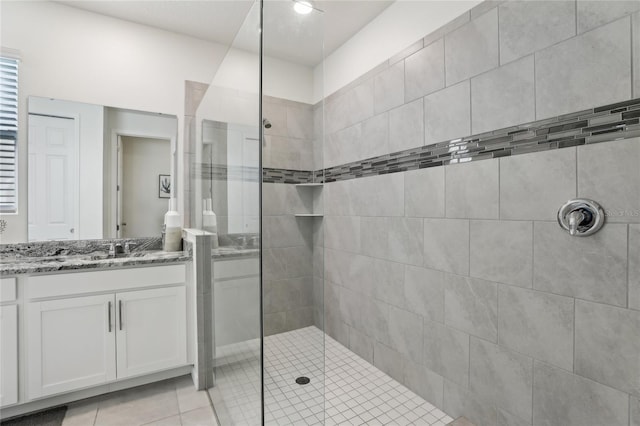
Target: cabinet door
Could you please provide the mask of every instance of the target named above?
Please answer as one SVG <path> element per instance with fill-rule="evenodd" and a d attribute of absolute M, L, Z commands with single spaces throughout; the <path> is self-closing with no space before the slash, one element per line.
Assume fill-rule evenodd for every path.
<path fill-rule="evenodd" d="M 0 307 L 0 406 L 5 406 L 11 404 L 17 403 L 18 399 L 18 336 L 17 305 Z"/>
<path fill-rule="evenodd" d="M 259 338 L 260 334 L 260 283 L 259 276 L 214 282 L 214 316 L 215 348 Z"/>
<path fill-rule="evenodd" d="M 117 318 L 117 364 L 118 378 L 134 376 L 179 366 L 185 365 L 187 361 L 186 316 L 186 299 L 185 286 L 158 289 L 135 291 L 116 294 Z"/>
<path fill-rule="evenodd" d="M 30 398 L 36 398 L 100 384 L 116 379 L 115 350 L 115 330 L 113 318 L 114 296 L 113 294 L 28 303 L 27 308 L 27 348 L 28 394 Z"/>

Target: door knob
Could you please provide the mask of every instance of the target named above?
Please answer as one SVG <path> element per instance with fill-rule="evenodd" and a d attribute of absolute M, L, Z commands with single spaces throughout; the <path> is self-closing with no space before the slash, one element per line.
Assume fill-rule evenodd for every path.
<path fill-rule="evenodd" d="M 605 217 L 604 211 L 598 203 L 589 199 L 573 199 L 564 204 L 558 211 L 557 218 L 559 225 L 568 232 L 572 236 L 588 236 L 594 234 L 604 225 Z"/>
<path fill-rule="evenodd" d="M 75 229 L 73 228 L 72 229 L 71 227 L 70 232 L 72 235 L 75 231 Z"/>

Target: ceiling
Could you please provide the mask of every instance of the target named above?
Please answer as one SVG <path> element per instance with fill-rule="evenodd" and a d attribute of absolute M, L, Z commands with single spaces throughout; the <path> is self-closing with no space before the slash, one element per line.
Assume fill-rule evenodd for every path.
<path fill-rule="evenodd" d="M 313 5 L 322 12 L 315 11 L 308 15 L 299 15 L 293 12 L 293 0 L 266 0 L 264 6 L 264 37 L 265 53 L 270 56 L 307 66 L 315 66 L 350 38 L 391 4 L 394 0 L 316 0 Z M 253 26 L 247 25 L 239 32 L 254 1 L 239 0 L 78 0 L 58 0 L 57 2 L 81 9 L 230 46 L 236 40 L 234 46 L 255 51 L 255 38 L 251 33 Z"/>

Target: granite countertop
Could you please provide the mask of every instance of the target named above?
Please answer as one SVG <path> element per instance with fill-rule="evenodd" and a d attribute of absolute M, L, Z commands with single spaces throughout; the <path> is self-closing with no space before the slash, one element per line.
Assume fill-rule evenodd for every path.
<path fill-rule="evenodd" d="M 102 255 L 74 255 L 55 257 L 40 257 L 13 259 L 7 259 L 3 258 L 0 262 L 0 276 L 6 276 L 24 274 L 32 274 L 49 272 L 94 269 L 102 269 L 119 268 L 143 265 L 182 262 L 191 260 L 191 255 L 186 252 L 174 252 L 151 251 L 144 253 L 139 252 L 134 255 L 114 258 Z"/>
<path fill-rule="evenodd" d="M 212 258 L 218 260 L 222 260 L 230 258 L 236 258 L 255 257 L 259 256 L 260 250 L 257 248 L 249 248 L 234 246 L 228 246 L 224 247 L 220 247 L 212 250 Z"/>
<path fill-rule="evenodd" d="M 226 234 L 218 236 L 219 246 L 218 248 L 212 249 L 212 258 L 215 260 L 220 260 L 232 258 L 258 257 L 260 253 L 259 246 L 260 239 L 259 234 L 253 233 L 246 234 Z"/>
<path fill-rule="evenodd" d="M 67 242 L 44 242 L 0 245 L 0 276 L 7 276 L 64 271 L 121 268 L 137 266 L 191 261 L 192 255 L 189 244 L 185 244 L 185 250 L 178 252 L 167 252 L 161 251 L 161 241 L 157 238 L 145 239 L 90 240 Z M 225 239 L 224 243 L 233 244 L 220 247 L 212 250 L 212 259 L 218 260 L 235 258 L 256 257 L 260 254 L 258 248 L 241 245 L 239 241 Z M 127 254 L 120 253 L 115 257 L 109 255 L 108 248 L 111 243 L 116 243 L 122 248 L 128 243 L 131 249 Z"/>
<path fill-rule="evenodd" d="M 127 267 L 150 264 L 157 264 L 187 261 L 191 259 L 191 251 L 169 252 L 161 251 L 162 243 L 160 238 L 139 238 L 133 239 L 59 241 L 38 242 L 0 245 L 0 276 L 9 276 L 14 275 L 90 269 L 103 269 Z M 120 253 L 116 256 L 109 256 L 109 248 L 110 244 L 116 244 L 120 251 L 124 250 L 125 246 L 130 249 L 128 253 Z"/>

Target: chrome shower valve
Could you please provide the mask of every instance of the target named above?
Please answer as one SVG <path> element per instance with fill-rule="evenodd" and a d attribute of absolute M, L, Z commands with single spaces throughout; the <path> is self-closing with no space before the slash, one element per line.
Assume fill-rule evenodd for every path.
<path fill-rule="evenodd" d="M 557 218 L 559 225 L 568 232 L 572 236 L 578 236 L 582 237 L 591 235 L 598 231 L 604 224 L 605 218 L 605 213 L 601 206 L 595 201 L 588 199 L 571 199 L 558 210 Z"/>

